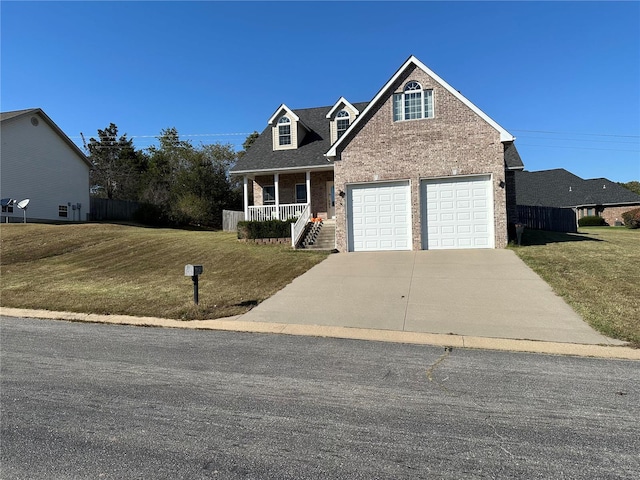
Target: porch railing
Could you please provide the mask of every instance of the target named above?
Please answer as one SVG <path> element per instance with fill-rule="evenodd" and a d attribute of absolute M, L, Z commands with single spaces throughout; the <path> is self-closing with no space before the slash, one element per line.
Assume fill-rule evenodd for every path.
<path fill-rule="evenodd" d="M 298 217 L 296 222 L 291 224 L 291 235 L 292 247 L 295 248 L 300 238 L 303 233 L 308 222 L 310 218 L 310 208 L 309 204 L 306 204 L 305 208 Z"/>
<path fill-rule="evenodd" d="M 301 203 L 297 204 L 280 204 L 277 210 L 275 205 L 255 206 L 248 206 L 248 220 L 253 221 L 263 221 L 275 219 L 286 220 L 292 218 L 299 218 L 302 213 L 305 209 L 309 210 L 309 204 L 305 203 Z"/>

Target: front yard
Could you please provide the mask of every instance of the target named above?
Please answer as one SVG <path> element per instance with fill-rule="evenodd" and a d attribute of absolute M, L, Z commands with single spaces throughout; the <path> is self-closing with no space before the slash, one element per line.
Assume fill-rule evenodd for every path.
<path fill-rule="evenodd" d="M 326 257 L 327 253 L 295 250 L 279 245 L 259 246 L 238 241 L 235 233 L 159 229 L 107 224 L 58 225 L 22 224 L 6 224 L 1 227 L 0 265 L 2 306 L 80 312 L 191 319 L 210 319 L 240 314 L 269 297 Z M 193 305 L 193 285 L 190 277 L 184 277 L 184 264 L 201 264 L 205 267 L 199 283 L 199 308 Z"/>
<path fill-rule="evenodd" d="M 211 319 L 241 314 L 267 298 L 326 257 L 325 252 L 293 250 L 286 246 L 276 245 L 261 246 L 237 241 L 235 233 L 162 229 L 102 224 L 64 225 L 8 224 L 1 227 L 0 265 L 2 306 L 106 314 L 120 314 L 185 319 Z M 581 228 L 581 234 L 563 234 L 526 230 L 521 247 L 512 247 L 516 254 L 535 271 L 590 324 L 604 334 L 640 345 L 640 230 L 608 227 Z M 191 278 L 184 276 L 184 264 L 204 264 L 204 273 L 200 278 L 200 306 L 193 306 Z"/>
<path fill-rule="evenodd" d="M 608 336 L 629 341 L 640 347 L 640 231 L 616 227 L 580 227 L 580 234 L 570 234 L 525 230 L 521 247 L 513 247 L 514 252 L 537 273 L 594 328 Z"/>

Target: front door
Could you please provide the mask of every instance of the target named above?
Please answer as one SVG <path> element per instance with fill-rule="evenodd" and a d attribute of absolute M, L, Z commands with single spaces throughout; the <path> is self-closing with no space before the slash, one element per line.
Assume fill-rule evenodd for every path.
<path fill-rule="evenodd" d="M 333 181 L 329 181 L 326 185 L 327 199 L 327 219 L 335 219 L 335 190 Z"/>

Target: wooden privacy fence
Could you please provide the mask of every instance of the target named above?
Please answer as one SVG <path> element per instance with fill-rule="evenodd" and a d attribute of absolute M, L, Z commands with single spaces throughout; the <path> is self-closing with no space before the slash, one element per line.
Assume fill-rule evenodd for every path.
<path fill-rule="evenodd" d="M 113 200 L 101 198 L 90 198 L 90 219 L 94 221 L 103 221 L 110 220 L 129 221 L 133 220 L 133 216 L 140 206 L 141 204 L 135 201 L 117 200 Z"/>
<path fill-rule="evenodd" d="M 522 205 L 517 205 L 520 223 L 527 225 L 525 226 L 532 229 L 572 233 L 577 233 L 577 224 L 576 215 L 573 209 L 569 208 L 560 208 Z"/>
<path fill-rule="evenodd" d="M 239 211 L 223 210 L 223 231 L 237 231 L 237 226 L 238 222 L 244 220 L 244 211 Z"/>

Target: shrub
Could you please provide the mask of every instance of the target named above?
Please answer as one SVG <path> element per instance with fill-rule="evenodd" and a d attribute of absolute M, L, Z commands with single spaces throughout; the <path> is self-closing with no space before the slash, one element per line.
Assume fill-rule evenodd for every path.
<path fill-rule="evenodd" d="M 239 221 L 237 226 L 239 239 L 277 238 L 285 238 L 291 236 L 291 224 L 296 222 L 296 218 L 283 221 L 281 220 L 255 221 Z"/>
<path fill-rule="evenodd" d="M 640 208 L 636 208 L 629 211 L 623 213 L 622 216 L 624 223 L 627 228 L 633 229 L 640 228 Z"/>
<path fill-rule="evenodd" d="M 604 218 L 597 216 L 586 216 L 579 219 L 578 224 L 580 227 L 597 226 L 603 226 L 607 225 L 604 219 Z"/>

